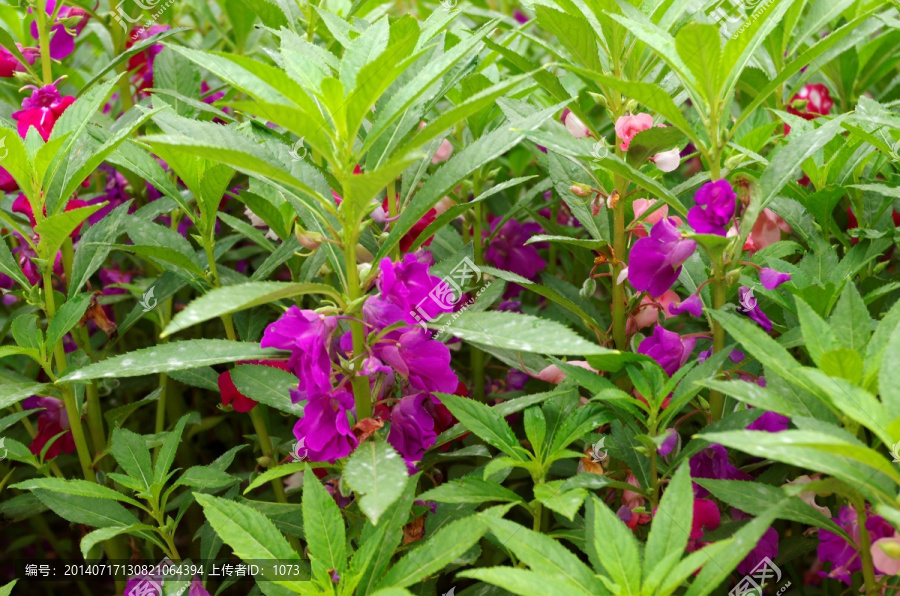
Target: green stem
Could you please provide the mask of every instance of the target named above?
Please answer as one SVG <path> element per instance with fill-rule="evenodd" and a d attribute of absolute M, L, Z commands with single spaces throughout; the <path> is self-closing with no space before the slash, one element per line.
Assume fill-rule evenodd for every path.
<path fill-rule="evenodd" d="M 726 296 L 726 287 L 722 272 L 722 266 L 720 262 L 715 265 L 715 278 L 713 282 L 713 309 L 717 311 L 724 307 Z M 712 421 L 719 420 L 723 413 L 724 401 L 724 397 L 721 392 L 715 391 L 710 391 L 709 397 L 710 413 Z M 714 320 L 712 328 L 713 334 L 713 352 L 716 353 L 724 349 L 725 343 L 725 330 L 717 320 Z"/>
<path fill-rule="evenodd" d="M 53 82 L 52 75 L 52 65 L 49 47 L 49 29 L 47 21 L 46 8 L 46 0 L 38 0 L 38 5 L 35 14 L 36 23 L 38 31 L 42 69 L 42 76 L 44 85 L 48 85 Z"/>
<path fill-rule="evenodd" d="M 626 299 L 624 281 L 618 284 L 618 278 L 624 267 L 621 260 L 625 257 L 627 241 L 627 237 L 625 229 L 625 199 L 621 198 L 624 194 L 624 188 L 619 192 L 620 186 L 624 187 L 625 182 L 618 174 L 615 178 L 616 191 L 620 197 L 613 210 L 614 224 L 613 248 L 615 260 L 611 267 L 613 332 L 614 341 L 617 349 L 622 350 L 627 349 L 627 340 L 626 327 L 627 319 L 625 310 L 626 304 Z"/>
<path fill-rule="evenodd" d="M 483 202 L 478 202 L 473 205 L 473 212 L 474 218 L 472 232 L 472 236 L 474 251 L 474 256 L 475 264 L 479 266 L 484 265 L 484 253 L 482 225 L 483 225 Z M 477 198 L 481 193 L 481 186 L 480 171 L 476 171 L 473 176 L 473 198 Z"/>
<path fill-rule="evenodd" d="M 386 190 L 388 207 L 388 214 L 392 222 L 398 214 L 399 210 L 399 197 L 394 195 L 397 195 L 396 186 L 396 181 L 392 180 L 389 184 Z M 395 243 L 391 250 L 391 256 L 392 260 L 397 261 L 401 258 L 399 243 Z"/>
<path fill-rule="evenodd" d="M 356 249 L 356 234 L 351 232 L 344 240 L 344 253 L 346 268 L 348 303 L 355 303 L 361 296 L 360 282 L 357 268 Z M 357 420 L 361 420 L 372 416 L 372 408 L 368 375 L 354 375 L 351 381 L 355 400 Z M 350 326 L 354 357 L 362 355 L 365 351 L 365 330 L 363 324 L 360 320 L 350 320 Z M 361 309 L 360 305 L 354 304 L 354 309 Z"/>
<path fill-rule="evenodd" d="M 865 588 L 865 595 L 869 596 L 877 593 L 877 587 L 874 574 L 874 565 L 871 550 L 871 538 L 868 530 L 866 527 L 866 517 L 865 502 L 858 498 L 854 500 L 854 506 L 857 512 L 858 518 L 858 526 L 860 538 L 859 543 L 859 549 Z"/>
<path fill-rule="evenodd" d="M 92 441 L 94 448 L 95 456 L 100 454 L 106 447 L 106 438 L 100 401 L 96 382 L 91 382 L 86 385 L 86 394 L 88 423 Z"/>

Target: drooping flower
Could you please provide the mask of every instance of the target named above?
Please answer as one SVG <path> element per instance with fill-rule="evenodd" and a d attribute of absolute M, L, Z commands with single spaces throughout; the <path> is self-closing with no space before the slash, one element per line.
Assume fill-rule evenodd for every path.
<path fill-rule="evenodd" d="M 73 453 L 76 449 L 75 441 L 71 432 L 66 409 L 62 401 L 53 397 L 37 396 L 32 396 L 23 401 L 23 408 L 27 410 L 43 408 L 42 412 L 38 415 L 38 432 L 29 447 L 32 454 L 39 455 L 49 441 L 58 434 L 66 432 L 52 444 L 45 455 L 45 460 L 51 460 L 61 453 Z"/>
<path fill-rule="evenodd" d="M 590 136 L 590 132 L 584 123 L 570 110 L 566 107 L 561 116 L 561 121 L 569 132 L 571 134 L 576 138 L 583 138 Z"/>
<path fill-rule="evenodd" d="M 23 100 L 21 110 L 12 113 L 11 117 L 17 121 L 19 135 L 25 139 L 29 127 L 34 126 L 43 139 L 47 141 L 56 122 L 62 114 L 76 99 L 72 96 L 61 96 L 55 84 L 48 84 L 39 88 L 32 86 L 24 87 L 33 90 L 31 96 Z"/>
<path fill-rule="evenodd" d="M 636 241 L 629 255 L 628 280 L 635 289 L 647 291 L 653 296 L 660 296 L 674 284 L 680 274 L 683 263 L 694 253 L 697 244 L 692 240 L 683 238 L 670 217 L 656 223 L 651 230 L 650 236 Z"/>
<path fill-rule="evenodd" d="M 9 78 L 13 77 L 15 72 L 25 72 L 25 66 L 9 51 L 6 48 L 0 47 L 0 78 Z M 21 44 L 16 44 L 21 53 L 29 65 L 33 65 L 40 53 L 38 48 L 23 47 Z"/>
<path fill-rule="evenodd" d="M 767 333 L 771 331 L 773 327 L 772 322 L 760 308 L 751 288 L 745 286 L 741 286 L 738 293 L 739 307 L 735 310 L 739 313 L 749 317 L 760 325 Z"/>
<path fill-rule="evenodd" d="M 293 305 L 276 321 L 267 327 L 260 343 L 263 348 L 271 347 L 291 351 L 290 363 L 291 369 L 299 379 L 299 388 L 290 395 L 294 402 L 311 399 L 325 395 L 331 390 L 331 361 L 328 350 L 329 340 L 337 324 L 337 318 L 323 316 L 311 310 L 302 310 Z"/>
<path fill-rule="evenodd" d="M 431 339 L 429 332 L 418 327 L 404 332 L 394 341 L 387 341 L 376 344 L 374 351 L 379 358 L 409 380 L 411 388 L 422 391 L 451 393 L 456 390 L 459 380 L 450 366 L 450 352 L 446 345 L 439 341 Z"/>
<path fill-rule="evenodd" d="M 493 266 L 505 270 L 510 271 L 528 279 L 535 280 L 539 272 L 546 267 L 546 262 L 540 257 L 537 247 L 533 244 L 525 245 L 526 241 L 533 236 L 542 232 L 542 228 L 539 224 L 532 222 L 521 223 L 515 219 L 509 219 L 497 230 L 502 218 L 494 218 L 491 223 L 491 231 L 493 238 L 485 252 L 485 260 Z"/>
<path fill-rule="evenodd" d="M 57 21 L 52 27 L 50 33 L 51 37 L 49 47 L 50 57 L 56 60 L 61 60 L 72 54 L 75 48 L 74 37 L 80 34 L 86 25 L 89 17 L 85 10 L 76 6 L 67 6 L 63 5 L 57 14 Z M 56 0 L 46 0 L 46 14 L 51 17 L 56 7 Z M 39 39 L 39 33 L 36 21 L 31 24 L 30 31 L 32 36 L 35 40 Z M 63 20 L 78 19 L 74 26 L 69 26 L 68 30 Z M 68 31 L 74 31 L 74 36 Z"/>
<path fill-rule="evenodd" d="M 328 395 L 311 399 L 305 404 L 303 417 L 295 424 L 293 431 L 298 441 L 302 440 L 307 449 L 310 461 L 327 461 L 331 463 L 350 454 L 359 443 L 352 431 L 348 416 L 354 408 L 354 399 L 350 393 L 340 388 Z"/>
<path fill-rule="evenodd" d="M 698 318 L 702 316 L 702 312 L 703 306 L 701 298 L 697 294 L 693 294 L 683 301 L 672 304 L 669 311 L 674 315 L 686 313 Z"/>
<path fill-rule="evenodd" d="M 627 151 L 629 147 L 630 143 L 637 134 L 652 127 L 653 123 L 653 118 L 650 114 L 644 113 L 637 113 L 639 114 L 622 116 L 618 118 L 615 124 L 615 132 L 617 137 L 621 139 L 620 148 L 623 151 Z"/>
<path fill-rule="evenodd" d="M 219 375 L 217 382 L 221 396 L 222 404 L 225 406 L 231 405 L 235 412 L 245 413 L 250 411 L 259 403 L 240 392 L 234 384 L 231 375 L 231 371 L 225 371 Z M 236 365 L 247 364 L 251 364 L 267 366 L 290 372 L 290 365 L 288 361 L 268 360 L 239 361 Z"/>
<path fill-rule="evenodd" d="M 419 393 L 401 398 L 391 411 L 391 427 L 387 440 L 408 463 L 421 461 L 425 451 L 433 445 L 437 434 L 435 430 L 435 421 L 425 408 L 425 403 L 431 401 L 431 397 L 426 393 Z"/>
<path fill-rule="evenodd" d="M 759 275 L 760 281 L 764 288 L 771 290 L 786 282 L 791 280 L 791 275 L 787 273 L 783 273 L 773 269 L 767 268 L 762 268 Z"/>
<path fill-rule="evenodd" d="M 672 172 L 679 166 L 681 161 L 680 155 L 680 151 L 677 147 L 667 151 L 658 153 L 651 158 L 657 168 L 663 172 Z"/>
<path fill-rule="evenodd" d="M 848 534 L 855 544 L 848 543 L 842 536 L 825 529 L 819 529 L 819 542 L 817 553 L 818 559 L 831 564 L 829 572 L 819 572 L 820 577 L 838 579 L 847 585 L 851 585 L 851 575 L 861 568 L 861 560 L 855 545 L 859 543 L 860 536 L 857 510 L 845 505 L 840 510 L 837 518 L 831 519 Z M 865 526 L 869 532 L 871 541 L 875 543 L 884 538 L 893 536 L 895 532 L 892 526 L 882 517 L 867 512 Z"/>
<path fill-rule="evenodd" d="M 702 234 L 713 234 L 725 236 L 736 209 L 736 195 L 730 184 L 725 180 L 717 180 L 703 185 L 696 193 L 694 199 L 697 205 L 691 208 L 688 214 L 688 222 L 695 231 Z"/>
<path fill-rule="evenodd" d="M 696 342 L 696 338 L 682 338 L 678 333 L 666 330 L 658 324 L 654 327 L 652 335 L 644 339 L 638 348 L 638 353 L 646 355 L 655 360 L 666 372 L 670 376 L 683 366 L 691 354 Z"/>

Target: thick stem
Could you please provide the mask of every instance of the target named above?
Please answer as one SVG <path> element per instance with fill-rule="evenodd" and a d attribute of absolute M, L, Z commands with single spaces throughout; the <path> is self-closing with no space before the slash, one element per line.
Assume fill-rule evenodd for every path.
<path fill-rule="evenodd" d="M 865 503 L 862 499 L 858 499 L 853 502 L 858 515 L 859 543 L 859 549 L 866 596 L 877 594 L 877 587 L 874 574 L 874 565 L 871 550 L 871 538 L 868 530 L 866 527 L 866 514 Z"/>

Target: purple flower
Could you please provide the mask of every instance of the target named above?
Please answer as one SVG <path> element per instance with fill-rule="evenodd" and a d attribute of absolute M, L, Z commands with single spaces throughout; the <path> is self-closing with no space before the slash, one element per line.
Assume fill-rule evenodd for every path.
<path fill-rule="evenodd" d="M 429 332 L 420 328 L 415 328 L 401 334 L 397 340 L 380 343 L 375 346 L 375 353 L 380 359 L 408 379 L 411 387 L 420 391 L 454 393 L 459 383 L 458 378 L 450 367 L 450 352 L 446 345 L 430 338 Z"/>
<path fill-rule="evenodd" d="M 766 412 L 747 427 L 747 430 L 755 430 L 773 433 L 781 432 L 787 430 L 790 420 L 788 417 L 774 412 Z"/>
<path fill-rule="evenodd" d="M 696 206 L 690 209 L 688 216 L 688 222 L 697 233 L 725 236 L 729 225 L 734 215 L 736 206 L 736 196 L 730 184 L 725 180 L 718 180 L 705 184 L 699 189 L 694 198 Z"/>
<path fill-rule="evenodd" d="M 331 463 L 350 454 L 359 443 L 351 430 L 351 425 L 348 419 L 348 413 L 352 413 L 354 406 L 353 396 L 345 390 L 339 389 L 329 395 L 312 399 L 305 405 L 303 417 L 295 424 L 293 431 L 298 441 L 302 441 L 311 461 L 327 461 Z"/>
<path fill-rule="evenodd" d="M 51 37 L 49 45 L 50 55 L 54 60 L 61 60 L 72 54 L 74 50 L 74 36 L 67 32 L 64 23 L 58 22 L 64 19 L 82 17 L 72 28 L 77 36 L 83 30 L 89 17 L 82 8 L 63 6 L 59 10 L 57 24 L 53 25 L 50 33 Z M 56 0 L 46 0 L 46 11 L 48 16 L 52 16 L 56 5 Z M 31 24 L 30 31 L 32 36 L 35 40 L 40 39 L 36 21 Z M 27 12 L 32 13 L 31 8 Z"/>
<path fill-rule="evenodd" d="M 87 201 L 88 205 L 100 204 L 106 201 L 106 205 L 88 217 L 88 221 L 92 226 L 101 220 L 114 209 L 130 199 L 125 189 L 128 185 L 128 181 L 124 176 L 114 169 L 102 163 L 99 169 L 107 172 L 107 181 L 104 194 L 98 196 Z"/>
<path fill-rule="evenodd" d="M 629 259 L 628 280 L 635 289 L 647 291 L 654 297 L 659 297 L 673 285 L 677 279 L 683 264 L 695 252 L 696 244 L 693 240 L 684 239 L 669 217 L 654 224 L 649 236 L 638 240 L 632 248 Z"/>
<path fill-rule="evenodd" d="M 851 585 L 851 574 L 861 568 L 861 561 L 854 544 L 849 543 L 841 536 L 824 529 L 819 529 L 818 559 L 832 564 L 829 572 L 818 572 L 819 577 L 839 579 L 847 585 Z M 859 533 L 858 516 L 856 510 L 845 505 L 840 511 L 838 517 L 831 519 L 848 534 L 855 543 L 859 543 Z M 869 532 L 872 542 L 894 535 L 894 530 L 883 517 L 867 513 L 866 528 Z"/>
<path fill-rule="evenodd" d="M 385 257 L 380 264 L 381 273 L 377 285 L 383 298 L 401 310 L 402 320 L 412 325 L 419 324 L 417 317 L 432 320 L 443 312 L 451 312 L 458 296 L 447 295 L 447 290 L 452 291 L 448 284 L 442 280 L 429 274 L 429 264 L 413 254 L 406 254 L 403 259 L 395 264 Z M 401 319 L 396 319 L 387 324 L 394 323 Z"/>
<path fill-rule="evenodd" d="M 523 24 L 527 23 L 529 20 L 528 16 L 523 13 L 517 8 L 513 11 L 513 17 L 518 23 Z"/>
<path fill-rule="evenodd" d="M 271 347 L 291 351 L 290 364 L 292 370 L 299 378 L 299 388 L 291 393 L 292 401 L 297 402 L 323 396 L 331 391 L 331 361 L 328 350 L 329 340 L 337 324 L 337 317 L 326 317 L 310 310 L 301 310 L 296 306 L 292 306 L 284 315 L 266 328 L 260 344 L 263 348 Z"/>
<path fill-rule="evenodd" d="M 665 430 L 665 438 L 662 443 L 658 448 L 658 454 L 665 458 L 675 449 L 678 444 L 679 438 L 677 431 L 673 427 Z"/>
<path fill-rule="evenodd" d="M 734 363 L 738 363 L 742 361 L 745 357 L 744 353 L 738 350 L 732 350 L 729 355 L 729 359 Z"/>
<path fill-rule="evenodd" d="M 432 399 L 426 392 L 404 397 L 395 405 L 391 413 L 391 427 L 387 440 L 400 454 L 408 464 L 414 462 L 421 461 L 425 451 L 433 445 L 437 436 L 434 420 L 424 406 L 424 401 Z"/>
<path fill-rule="evenodd" d="M 773 269 L 767 268 L 762 268 L 760 272 L 759 277 L 761 283 L 765 289 L 772 290 L 776 288 L 783 283 L 791 280 L 791 275 L 787 273 L 783 273 Z"/>
<path fill-rule="evenodd" d="M 659 363 L 669 376 L 673 375 L 687 360 L 693 350 L 696 340 L 692 338 L 684 339 L 677 333 L 666 330 L 658 324 L 654 327 L 652 335 L 643 340 L 638 349 L 638 353 L 646 355 Z"/>
<path fill-rule="evenodd" d="M 779 551 L 779 536 L 775 529 L 770 527 L 764 533 L 754 548 L 742 561 L 736 568 L 739 574 L 748 574 L 766 557 L 773 561 L 777 556 Z M 732 509 L 732 520 L 738 520 L 749 519 L 752 517 L 741 511 L 736 509 Z"/>
<path fill-rule="evenodd" d="M 699 295 L 694 294 L 690 296 L 682 302 L 677 302 L 670 305 L 669 310 L 670 314 L 674 316 L 685 312 L 695 317 L 701 317 L 703 305 Z"/>
<path fill-rule="evenodd" d="M 740 306 L 736 309 L 739 313 L 749 317 L 760 325 L 767 333 L 771 331 L 773 326 L 771 321 L 759 307 L 756 299 L 751 288 L 745 286 L 741 286 L 738 293 L 739 302 Z"/>
<path fill-rule="evenodd" d="M 102 291 L 104 295 L 110 295 L 125 294 L 128 292 L 125 288 L 111 286 L 130 283 L 134 272 L 128 271 L 122 271 L 118 264 L 114 264 L 111 268 L 104 267 L 99 270 L 99 277 L 104 286 Z"/>
<path fill-rule="evenodd" d="M 537 248 L 534 244 L 526 245 L 526 241 L 533 236 L 543 231 L 539 224 L 531 222 L 522 223 L 514 219 L 509 220 L 497 229 L 503 218 L 495 218 L 491 223 L 491 233 L 493 237 L 485 252 L 485 260 L 494 267 L 515 273 L 530 280 L 535 280 L 539 272 L 546 267 L 546 262 L 541 258 Z M 508 288 L 504 297 L 508 298 L 517 295 L 521 292 L 522 287 L 512 283 Z"/>
<path fill-rule="evenodd" d="M 691 475 L 692 478 L 699 478 L 729 480 L 752 480 L 750 476 L 730 463 L 726 449 L 720 444 L 715 443 L 691 458 L 689 462 Z M 694 492 L 696 497 L 705 497 L 709 492 L 694 483 Z"/>

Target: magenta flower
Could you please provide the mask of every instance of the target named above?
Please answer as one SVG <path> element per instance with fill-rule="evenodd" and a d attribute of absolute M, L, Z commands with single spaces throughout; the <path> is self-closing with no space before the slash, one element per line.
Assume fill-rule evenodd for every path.
<path fill-rule="evenodd" d="M 635 289 L 647 291 L 654 297 L 659 297 L 674 284 L 680 274 L 683 263 L 694 253 L 697 244 L 692 240 L 684 239 L 669 217 L 654 224 L 649 237 L 639 239 L 633 246 L 629 257 L 628 280 Z"/>
<path fill-rule="evenodd" d="M 55 60 L 62 60 L 73 53 L 75 47 L 74 40 L 75 36 L 79 35 L 86 25 L 89 17 L 83 9 L 79 7 L 62 6 L 57 14 L 58 22 L 52 26 L 50 33 L 51 37 L 49 45 L 50 56 Z M 67 31 L 65 25 L 60 20 L 82 17 L 71 29 L 75 32 L 74 36 Z M 51 17 L 56 7 L 56 0 L 46 0 L 46 14 Z M 35 40 L 40 39 L 36 21 L 31 24 L 30 31 L 32 36 Z"/>
<path fill-rule="evenodd" d="M 432 340 L 428 331 L 420 328 L 414 328 L 401 334 L 397 340 L 379 343 L 374 347 L 376 355 L 384 362 L 408 379 L 411 387 L 419 391 L 454 393 L 459 383 L 458 378 L 450 367 L 450 352 L 446 345 L 436 340 Z"/>
<path fill-rule="evenodd" d="M 403 259 L 395 264 L 388 259 L 382 259 L 380 264 L 381 272 L 377 285 L 383 298 L 401 310 L 401 318 L 390 320 L 387 325 L 402 320 L 412 325 L 418 324 L 416 316 L 430 320 L 445 312 L 450 312 L 457 296 L 447 294 L 453 290 L 440 279 L 429 274 L 429 264 L 415 254 L 406 254 Z"/>
<path fill-rule="evenodd" d="M 658 324 L 654 327 L 652 335 L 644 339 L 638 348 L 638 353 L 646 355 L 656 361 L 666 372 L 670 377 L 685 363 L 692 352 L 696 341 L 695 337 L 684 339 L 677 333 L 666 330 Z"/>
<path fill-rule="evenodd" d="M 773 433 L 781 432 L 787 430 L 790 420 L 788 417 L 774 412 L 765 412 L 746 428 L 749 430 L 755 430 Z"/>
<path fill-rule="evenodd" d="M 327 461 L 331 463 L 350 454 L 359 443 L 352 431 L 348 415 L 353 413 L 354 399 L 350 393 L 342 389 L 337 389 L 329 395 L 312 399 L 305 405 L 303 417 L 295 424 L 293 431 L 296 438 L 308 451 L 310 461 Z"/>
<path fill-rule="evenodd" d="M 72 96 L 61 96 L 55 84 L 51 84 L 38 88 L 30 85 L 25 87 L 33 90 L 31 96 L 23 100 L 22 109 L 11 114 L 12 118 L 18 122 L 18 133 L 24 139 L 30 126 L 34 126 L 44 141 L 47 141 L 56 122 L 62 114 L 76 99 Z"/>
<path fill-rule="evenodd" d="M 701 317 L 703 306 L 702 301 L 699 296 L 695 294 L 680 302 L 674 303 L 669 307 L 669 312 L 673 315 L 681 314 L 685 312 L 695 317 Z"/>
<path fill-rule="evenodd" d="M 771 321 L 764 312 L 760 309 L 753 293 L 752 289 L 745 286 L 741 286 L 738 293 L 739 305 L 736 312 L 749 317 L 760 325 L 767 333 L 772 331 L 773 326 Z"/>
<path fill-rule="evenodd" d="M 861 568 L 861 560 L 854 544 L 849 543 L 841 536 L 824 529 L 819 529 L 819 543 L 817 551 L 818 559 L 831 564 L 830 571 L 817 573 L 820 577 L 837 579 L 851 586 L 851 575 Z M 859 544 L 859 533 L 858 516 L 856 510 L 847 506 L 840 508 L 838 517 L 831 519 L 848 534 L 855 543 Z M 870 515 L 867 511 L 866 528 L 870 534 L 871 541 L 874 542 L 882 538 L 893 536 L 895 531 L 884 518 L 876 515 Z"/>
<path fill-rule="evenodd" d="M 437 436 L 434 420 L 425 407 L 425 402 L 431 400 L 431 396 L 426 393 L 420 393 L 413 395 L 409 395 L 400 399 L 391 412 L 391 427 L 387 440 L 400 454 L 408 464 L 421 461 L 425 451 L 433 445 Z"/>
<path fill-rule="evenodd" d="M 738 565 L 736 569 L 739 574 L 748 574 L 766 557 L 773 561 L 777 556 L 779 551 L 779 537 L 777 532 L 774 528 L 770 527 L 764 533 L 753 549 Z M 737 509 L 732 509 L 732 519 L 736 520 L 751 519 L 751 516 Z"/>
<path fill-rule="evenodd" d="M 711 500 L 695 498 L 693 504 L 693 510 L 692 527 L 690 535 L 690 540 L 694 541 L 702 539 L 705 530 L 715 530 L 721 524 L 721 515 L 715 503 Z M 690 545 L 688 550 L 691 550 Z"/>
<path fill-rule="evenodd" d="M 6 48 L 0 47 L 0 78 L 9 78 L 13 77 L 15 72 L 25 72 L 25 66 L 10 52 Z M 33 65 L 40 53 L 39 48 L 32 48 L 24 47 L 19 44 L 16 44 L 23 56 L 30 65 Z"/>
<path fill-rule="evenodd" d="M 736 204 L 736 196 L 730 184 L 725 180 L 719 180 L 704 184 L 693 197 L 697 205 L 690 209 L 688 213 L 688 222 L 697 233 L 725 236 L 735 212 Z"/>
<path fill-rule="evenodd" d="M 760 281 L 764 288 L 767 289 L 772 290 L 784 283 L 791 280 L 791 275 L 787 273 L 783 273 L 773 269 L 767 268 L 762 268 L 759 275 Z"/>
<path fill-rule="evenodd" d="M 49 441 L 59 433 L 66 433 L 51 445 L 45 456 L 45 460 L 51 460 L 61 453 L 73 453 L 76 448 L 73 436 L 69 429 L 69 422 L 66 409 L 62 401 L 53 397 L 33 396 L 22 401 L 25 410 L 44 408 L 38 417 L 38 432 L 29 447 L 32 454 L 39 455 Z"/>
<path fill-rule="evenodd" d="M 691 475 L 692 478 L 699 478 L 729 480 L 752 480 L 752 477 L 730 463 L 726 449 L 720 444 L 715 443 L 692 457 L 689 462 Z M 701 497 L 706 496 L 709 492 L 694 483 L 694 492 L 696 496 Z"/>
<path fill-rule="evenodd" d="M 299 388 L 291 393 L 292 401 L 297 402 L 323 396 L 331 391 L 331 360 L 328 349 L 331 336 L 337 324 L 337 318 L 323 316 L 310 310 L 301 310 L 296 306 L 292 306 L 282 317 L 267 327 L 260 344 L 263 348 L 271 347 L 291 351 L 290 363 L 291 369 L 299 378 Z"/>
<path fill-rule="evenodd" d="M 485 252 L 485 260 L 494 267 L 515 273 L 530 280 L 535 280 L 539 272 L 546 267 L 546 262 L 541 258 L 536 246 L 525 244 L 531 237 L 543 231 L 539 224 L 532 222 L 522 223 L 514 219 L 509 220 L 497 229 L 503 218 L 495 218 L 491 223 L 491 232 L 494 236 Z"/>
<path fill-rule="evenodd" d="M 128 294 L 128 290 L 121 287 L 112 287 L 122 284 L 127 284 L 131 282 L 134 272 L 130 271 L 122 271 L 118 264 L 113 264 L 113 267 L 102 267 L 99 272 L 99 277 L 104 286 L 102 291 L 104 295 Z"/>

